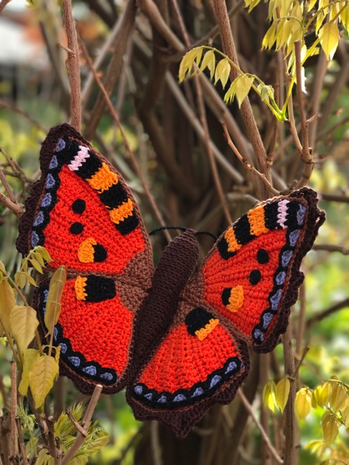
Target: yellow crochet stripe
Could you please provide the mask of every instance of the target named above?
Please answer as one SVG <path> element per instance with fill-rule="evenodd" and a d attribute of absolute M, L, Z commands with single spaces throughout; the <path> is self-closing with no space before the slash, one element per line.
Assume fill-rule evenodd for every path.
<path fill-rule="evenodd" d="M 203 341 L 214 329 L 219 323 L 219 319 L 213 319 L 213 318 L 208 321 L 210 322 L 206 324 L 204 328 L 202 328 L 199 330 L 195 331 L 195 334 L 200 341 Z"/>
<path fill-rule="evenodd" d="M 85 277 L 78 276 L 75 281 L 75 286 L 74 284 L 76 296 L 77 300 L 85 300 L 87 296 L 85 289 L 87 278 Z"/>
<path fill-rule="evenodd" d="M 244 299 L 244 296 L 243 287 L 240 285 L 237 286 L 231 289 L 231 291 L 229 299 L 229 304 L 225 307 L 229 310 L 234 313 L 235 313 L 242 307 Z"/>
<path fill-rule="evenodd" d="M 109 213 L 112 222 L 116 224 L 118 224 L 124 220 L 128 217 L 132 215 L 133 211 L 133 204 L 130 198 L 128 200 L 122 203 L 119 207 L 112 209 Z"/>
<path fill-rule="evenodd" d="M 269 232 L 269 230 L 265 225 L 265 211 L 264 206 L 259 206 L 249 212 L 248 214 L 248 218 L 250 225 L 250 231 L 251 235 L 258 236 L 265 233 Z"/>
<path fill-rule="evenodd" d="M 95 249 L 94 251 L 93 245 L 97 245 L 97 243 L 95 239 L 91 238 L 86 238 L 80 245 L 78 251 L 78 258 L 81 263 L 93 263 L 94 261 L 94 255 Z"/>
<path fill-rule="evenodd" d="M 89 179 L 87 181 L 91 187 L 101 193 L 109 189 L 113 185 L 118 184 L 118 177 L 116 173 L 110 170 L 106 163 L 103 163 L 100 169 Z"/>
<path fill-rule="evenodd" d="M 228 245 L 228 251 L 230 252 L 234 252 L 238 250 L 243 246 L 236 241 L 235 233 L 233 227 L 230 227 L 226 232 L 224 237 L 225 237 L 226 240 Z"/>

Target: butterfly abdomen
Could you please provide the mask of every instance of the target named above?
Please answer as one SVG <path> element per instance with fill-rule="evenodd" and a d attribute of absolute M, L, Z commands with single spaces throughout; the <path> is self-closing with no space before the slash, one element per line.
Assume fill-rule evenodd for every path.
<path fill-rule="evenodd" d="M 164 335 L 168 330 L 172 323 L 179 303 L 179 297 L 181 292 L 187 283 L 189 278 L 193 272 L 197 263 L 199 250 L 194 231 L 188 229 L 184 233 L 173 240 L 165 249 L 154 274 L 152 282 L 152 286 L 148 296 L 145 300 L 140 311 L 135 334 L 134 359 L 133 371 L 135 374 L 146 361 L 149 356 L 149 351 L 154 351 L 161 341 Z"/>

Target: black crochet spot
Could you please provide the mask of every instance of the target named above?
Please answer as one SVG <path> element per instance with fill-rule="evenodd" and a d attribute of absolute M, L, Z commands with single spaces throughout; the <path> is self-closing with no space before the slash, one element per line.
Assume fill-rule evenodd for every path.
<path fill-rule="evenodd" d="M 261 273 L 260 271 L 256 269 L 251 272 L 249 276 L 249 280 L 252 285 L 257 285 L 261 278 Z"/>
<path fill-rule="evenodd" d="M 76 235 L 82 233 L 84 226 L 79 222 L 74 222 L 70 227 L 70 231 L 71 233 Z"/>

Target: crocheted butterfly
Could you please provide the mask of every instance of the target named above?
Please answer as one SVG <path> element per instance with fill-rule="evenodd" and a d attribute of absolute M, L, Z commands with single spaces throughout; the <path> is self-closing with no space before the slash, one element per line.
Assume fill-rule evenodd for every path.
<path fill-rule="evenodd" d="M 225 404 L 231 401 L 249 371 L 248 345 L 258 352 L 271 352 L 286 329 L 291 305 L 295 303 L 303 275 L 299 270 L 301 261 L 312 245 L 325 214 L 317 208 L 316 192 L 306 188 L 258 205 L 240 218 L 221 235 L 197 272 L 198 248 L 195 232 L 189 229 L 175 239 L 166 247 L 154 272 L 151 246 L 137 204 L 120 174 L 77 132 L 66 123 L 50 130 L 41 150 L 41 179 L 34 185 L 19 227 L 18 250 L 24 254 L 37 245 L 45 246 L 53 259 L 49 269 L 65 265 L 68 278 L 63 291 L 62 308 L 54 333 L 55 344 L 61 346 L 61 373 L 71 378 L 82 392 L 90 394 L 97 383 L 102 384 L 104 393 L 114 393 L 126 387 L 126 398 L 138 420 L 157 419 L 172 427 L 179 437 L 185 436 L 213 403 Z M 43 325 L 49 283 L 43 281 L 35 293 L 34 304 Z"/>

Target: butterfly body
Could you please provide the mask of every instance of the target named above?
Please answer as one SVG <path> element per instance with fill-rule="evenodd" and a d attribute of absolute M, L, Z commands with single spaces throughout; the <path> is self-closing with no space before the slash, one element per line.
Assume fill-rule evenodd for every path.
<path fill-rule="evenodd" d="M 102 384 L 104 393 L 118 392 L 126 386 L 126 397 L 138 420 L 157 419 L 172 427 L 178 436 L 185 436 L 212 404 L 230 402 L 248 373 L 249 367 L 248 345 L 258 352 L 267 352 L 273 349 L 286 329 L 291 306 L 296 300 L 303 275 L 299 270 L 302 259 L 312 245 L 325 214 L 317 208 L 316 193 L 308 188 L 262 203 L 241 217 L 221 235 L 202 264 L 198 266 L 198 245 L 194 231 L 188 229 L 166 247 L 154 271 L 151 246 L 136 202 L 120 174 L 78 133 L 67 124 L 52 129 L 42 147 L 41 160 L 42 178 L 34 185 L 19 227 L 18 250 L 25 254 L 36 245 L 46 246 L 53 259 L 49 269 L 66 266 L 68 278 L 62 296 L 62 308 L 54 333 L 54 344 L 61 346 L 61 373 L 70 377 L 82 392 L 90 394 L 97 383 Z M 35 293 L 34 304 L 43 325 L 49 284 L 43 281 Z"/>

